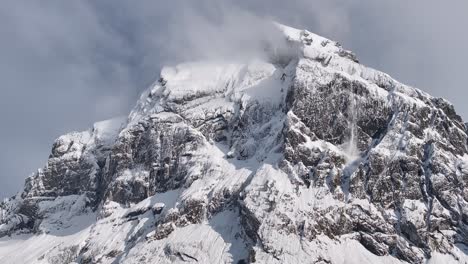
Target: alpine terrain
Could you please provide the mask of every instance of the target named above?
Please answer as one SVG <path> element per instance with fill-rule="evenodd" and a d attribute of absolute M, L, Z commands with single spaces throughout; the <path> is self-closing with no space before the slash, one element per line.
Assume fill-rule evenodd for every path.
<path fill-rule="evenodd" d="M 53 145 L 47 164 L 26 180 L 23 190 L 0 204 L 0 263 L 326 263 L 468 263 L 468 162 L 467 127 L 449 102 L 398 82 L 386 74 L 361 65 L 354 54 L 344 49 L 337 43 L 309 32 L 277 24 L 284 37 L 282 48 L 264 45 L 269 57 L 242 63 L 219 61 L 190 62 L 162 69 L 159 80 L 145 91 L 128 117 L 98 122 L 89 131 L 71 133 L 58 138 Z"/>

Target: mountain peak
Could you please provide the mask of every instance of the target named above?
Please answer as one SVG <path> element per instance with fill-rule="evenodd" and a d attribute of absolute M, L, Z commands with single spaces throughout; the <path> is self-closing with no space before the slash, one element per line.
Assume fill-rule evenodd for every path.
<path fill-rule="evenodd" d="M 178 263 L 185 262 L 222 263 L 341 263 L 345 260 L 352 263 L 388 263 L 457 262 L 466 260 L 468 223 L 468 196 L 464 190 L 468 184 L 468 151 L 466 126 L 448 102 L 396 81 L 386 74 L 359 64 L 355 56 L 336 43 L 307 31 L 276 24 L 285 36 L 285 45 L 266 45 L 269 57 L 265 59 L 254 58 L 248 62 L 210 61 L 189 62 L 163 68 L 157 81 L 143 93 L 125 122 L 119 119 L 98 123 L 90 131 L 62 136 L 55 143 L 46 166 L 27 179 L 23 191 L 0 204 L 0 260 L 9 263 Z M 25 247 L 29 259 L 23 259 Z"/>

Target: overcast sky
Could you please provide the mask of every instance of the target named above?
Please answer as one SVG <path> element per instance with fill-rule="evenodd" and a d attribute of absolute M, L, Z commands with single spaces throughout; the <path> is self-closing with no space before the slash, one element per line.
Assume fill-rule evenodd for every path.
<path fill-rule="evenodd" d="M 270 19 L 299 28 L 303 28 L 340 42 L 346 48 L 354 51 L 362 63 L 386 72 L 402 82 L 415 86 L 436 96 L 444 97 L 453 102 L 460 115 L 468 119 L 467 89 L 468 35 L 468 1 L 464 0 L 394 0 L 390 1 L 370 0 L 343 1 L 337 0 L 301 0 L 293 1 L 275 0 L 189 1 L 137 0 L 68 1 L 58 0 L 31 1 L 21 0 L 3 0 L 0 4 L 0 125 L 0 198 L 12 195 L 20 189 L 26 177 L 45 164 L 55 137 L 70 131 L 87 129 L 96 121 L 127 114 L 142 90 L 157 78 L 161 65 L 172 64 L 185 60 L 225 58 L 231 56 L 249 56 L 255 49 L 257 35 L 274 35 L 262 21 Z"/>

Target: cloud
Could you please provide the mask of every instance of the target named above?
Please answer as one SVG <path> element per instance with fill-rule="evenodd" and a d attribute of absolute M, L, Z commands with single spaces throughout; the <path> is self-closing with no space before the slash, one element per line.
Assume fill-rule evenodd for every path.
<path fill-rule="evenodd" d="M 129 88 L 133 82 L 127 59 L 131 57 L 126 52 L 127 46 L 118 35 L 108 31 L 106 27 L 100 23 L 98 16 L 90 6 L 81 1 L 66 3 L 62 1 L 52 1 L 36 2 L 7 0 L 3 2 L 0 11 L 0 56 L 3 60 L 0 64 L 0 76 L 2 80 L 0 102 L 0 118 L 2 125 L 0 132 L 0 141 L 2 148 L 0 155 L 0 196 L 11 195 L 18 190 L 25 177 L 37 168 L 44 165 L 54 138 L 71 130 L 83 130 L 92 125 L 92 121 L 126 113 L 133 102 L 132 92 L 139 93 Z M 108 104 L 109 96 L 120 97 L 118 103 L 103 107 Z"/>
<path fill-rule="evenodd" d="M 243 60 L 254 57 L 263 56 L 264 46 L 266 42 L 279 42 L 281 35 L 279 30 L 271 23 L 268 20 L 257 17 L 243 10 L 232 10 L 228 11 L 221 5 L 218 10 L 220 16 L 213 17 L 200 15 L 196 10 L 188 8 L 183 8 L 178 17 L 171 17 L 169 29 L 168 40 L 164 45 L 170 48 L 165 50 L 166 54 L 171 54 L 172 60 L 179 61 L 204 59 L 215 60 Z"/>
<path fill-rule="evenodd" d="M 133 48 L 137 48 L 141 51 L 136 53 L 141 61 L 146 67 L 154 69 L 166 64 L 175 64 L 183 61 L 198 60 L 241 60 L 258 56 L 265 56 L 264 52 L 265 42 L 270 44 L 277 43 L 282 45 L 283 38 L 279 30 L 272 24 L 270 19 L 245 9 L 236 4 L 225 1 L 218 2 L 203 0 L 192 2 L 174 0 L 169 3 L 160 3 L 156 6 L 153 1 L 139 1 L 136 5 L 123 1 L 117 1 L 117 5 L 121 5 L 125 7 L 127 17 L 122 20 L 131 20 L 125 25 L 127 37 L 131 36 Z M 96 6 L 108 18 L 113 15 L 106 5 Z M 113 31 L 122 31 L 119 24 L 109 24 Z M 111 12 L 118 12 L 114 6 Z"/>
<path fill-rule="evenodd" d="M 346 40 L 349 48 L 357 52 L 363 62 L 386 72 L 401 81 L 424 90 L 435 96 L 444 97 L 451 101 L 462 116 L 468 117 L 468 107 L 466 107 L 465 99 L 468 93 L 464 84 L 463 77 L 468 59 L 468 53 L 465 49 L 463 43 L 468 43 L 468 36 L 465 32 L 468 25 L 468 18 L 465 14 L 468 9 L 468 1 L 457 0 L 446 2 L 432 0 L 424 1 L 420 0 L 412 1 L 396 0 L 383 3 L 376 1 L 359 1 L 350 11 L 351 16 L 350 25 L 353 31 Z"/>
<path fill-rule="evenodd" d="M 213 59 L 243 60 L 265 55 L 264 44 L 281 45 L 277 30 L 265 20 L 269 19 L 299 28 L 303 28 L 340 42 L 348 49 L 355 51 L 362 62 L 389 73 L 400 80 L 453 101 L 461 114 L 467 116 L 465 75 L 468 50 L 463 47 L 468 41 L 466 33 L 468 2 L 464 0 L 454 0 L 450 3 L 432 0 L 396 1 L 298 0 L 287 1 L 275 0 L 224 0 L 220 1 L 206 0 L 191 1 L 181 0 L 166 1 L 158 0 L 71 1 L 49 0 L 32 2 L 23 0 L 4 0 L 0 12 L 0 77 L 2 81 L 0 101 L 0 118 L 2 125 L 0 140 L 3 149 L 0 153 L 0 197 L 13 194 L 21 185 L 25 177 L 44 164 L 54 138 L 69 131 L 87 129 L 95 121 L 126 114 L 133 105 L 140 92 L 157 78 L 161 66 L 186 60 Z"/>

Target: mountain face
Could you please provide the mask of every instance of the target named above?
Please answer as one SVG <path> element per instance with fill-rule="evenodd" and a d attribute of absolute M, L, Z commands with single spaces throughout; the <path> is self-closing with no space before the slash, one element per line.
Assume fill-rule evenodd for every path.
<path fill-rule="evenodd" d="M 9 263 L 371 263 L 468 263 L 468 155 L 466 126 L 448 102 L 397 82 L 387 75 L 359 64 L 355 56 L 336 43 L 309 32 L 279 25 L 290 48 L 282 53 L 273 52 L 269 60 L 255 60 L 249 63 L 195 62 L 164 68 L 158 81 L 144 92 L 129 116 L 97 123 L 88 131 L 64 135 L 56 140 L 46 166 L 27 179 L 21 192 L 0 204 L 0 263 Z"/>

